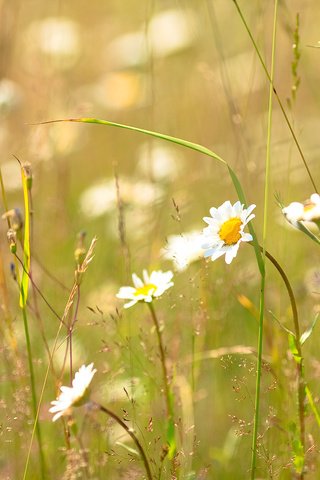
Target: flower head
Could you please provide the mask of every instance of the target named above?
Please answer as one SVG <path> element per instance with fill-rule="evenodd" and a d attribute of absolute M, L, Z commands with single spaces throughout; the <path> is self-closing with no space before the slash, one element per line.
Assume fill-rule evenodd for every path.
<path fill-rule="evenodd" d="M 320 196 L 315 193 L 311 195 L 310 199 L 308 199 L 303 203 L 297 202 L 293 202 L 288 206 L 282 209 L 282 211 L 286 218 L 292 225 L 298 227 L 297 222 L 302 221 L 309 221 L 318 222 L 320 219 Z"/>
<path fill-rule="evenodd" d="M 251 213 L 256 205 L 250 205 L 246 210 L 239 200 L 233 206 L 229 201 L 225 201 L 220 207 L 216 208 L 212 207 L 210 210 L 211 217 L 204 217 L 204 221 L 209 225 L 203 231 L 203 243 L 202 247 L 205 249 L 204 256 L 215 260 L 225 254 L 225 260 L 227 264 L 230 264 L 237 254 L 239 246 L 241 242 L 248 242 L 252 240 L 251 234 L 245 233 L 244 228 L 246 225 L 255 215 Z"/>
<path fill-rule="evenodd" d="M 148 303 L 152 302 L 153 298 L 161 296 L 166 290 L 173 286 L 172 278 L 173 274 L 171 271 L 163 272 L 161 270 L 152 272 L 150 277 L 146 270 L 143 270 L 143 281 L 133 272 L 132 277 L 134 287 L 128 286 L 121 287 L 117 294 L 117 298 L 126 299 L 130 300 L 128 303 L 124 304 L 124 308 L 128 308 L 134 305 L 139 301 L 143 301 Z"/>
<path fill-rule="evenodd" d="M 172 235 L 168 237 L 167 241 L 167 245 L 161 250 L 165 258 L 173 261 L 176 268 L 179 271 L 185 270 L 189 264 L 203 257 L 203 250 L 202 246 L 203 240 L 199 231 L 192 231 L 179 235 Z"/>
<path fill-rule="evenodd" d="M 87 402 L 89 391 L 89 386 L 93 377 L 97 370 L 93 368 L 93 362 L 87 366 L 82 365 L 72 381 L 72 387 L 62 386 L 60 388 L 61 392 L 57 400 L 51 401 L 52 407 L 48 410 L 52 413 L 55 413 L 51 421 L 55 421 L 62 416 L 70 414 L 72 407 L 81 405 Z"/>

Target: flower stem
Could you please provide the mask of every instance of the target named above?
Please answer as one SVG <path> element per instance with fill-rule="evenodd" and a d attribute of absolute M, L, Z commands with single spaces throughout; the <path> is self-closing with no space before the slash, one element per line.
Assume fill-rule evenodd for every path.
<path fill-rule="evenodd" d="M 261 384 L 262 362 L 263 336 L 264 309 L 265 291 L 265 271 L 261 274 L 260 295 L 259 322 L 258 343 L 257 373 L 256 378 L 255 400 L 254 421 L 252 444 L 251 471 L 251 480 L 254 480 L 255 476 L 256 465 L 257 449 L 257 443 L 259 422 L 260 404 L 260 388 Z"/>
<path fill-rule="evenodd" d="M 144 464 L 147 475 L 148 480 L 152 480 L 152 475 L 149 463 L 145 452 L 139 440 L 134 433 L 123 421 L 119 416 L 107 408 L 98 403 L 92 402 L 94 406 L 95 406 L 101 411 L 108 415 L 116 421 L 128 434 L 132 439 L 137 447 L 141 456 L 142 460 Z"/>
<path fill-rule="evenodd" d="M 151 314 L 155 327 L 158 339 L 158 343 L 162 368 L 163 372 L 163 377 L 166 400 L 167 412 L 168 419 L 172 418 L 172 407 L 170 397 L 170 390 L 167 369 L 166 364 L 165 353 L 163 345 L 162 336 L 159 324 L 152 302 L 148 303 Z"/>

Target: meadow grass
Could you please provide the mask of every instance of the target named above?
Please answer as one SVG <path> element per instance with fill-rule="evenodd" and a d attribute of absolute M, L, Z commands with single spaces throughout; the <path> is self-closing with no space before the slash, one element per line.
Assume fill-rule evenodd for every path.
<path fill-rule="evenodd" d="M 320 422 L 318 389 L 319 365 L 316 336 L 318 315 L 319 275 L 317 268 L 320 208 L 316 179 L 318 168 L 311 155 L 313 144 L 299 129 L 299 113 L 312 115 L 299 101 L 300 89 L 313 68 L 300 64 L 307 31 L 304 25 L 304 9 L 277 1 L 248 6 L 234 0 L 227 4 L 202 0 L 198 10 L 180 6 L 166 11 L 153 1 L 145 9 L 130 3 L 128 8 L 146 44 L 146 50 L 131 50 L 129 67 L 120 66 L 127 58 L 111 34 L 104 54 L 108 72 L 94 88 L 85 87 L 69 99 L 76 112 L 62 106 L 69 87 L 65 73 L 77 68 L 77 27 L 61 18 L 45 24 L 44 31 L 69 32 L 62 43 L 43 42 L 39 59 L 48 65 L 46 89 L 53 80 L 57 99 L 40 120 L 36 110 L 11 112 L 15 126 L 23 117 L 29 125 L 22 135 L 32 139 L 14 156 L 15 174 L 21 174 L 21 185 L 11 190 L 7 164 L 0 171 L 2 214 L 0 261 L 2 384 L 1 394 L 3 451 L 0 460 L 2 478 L 195 480 L 206 479 L 317 479 L 319 474 L 318 445 Z M 98 119 L 82 112 L 81 98 L 94 98 L 96 91 L 101 97 Z M 111 1 L 114 10 L 101 11 L 101 18 L 123 18 L 126 32 L 130 23 L 123 6 Z M 294 44 L 287 61 L 292 73 L 281 79 L 277 57 Z M 250 85 L 235 86 L 245 73 L 234 64 L 250 51 L 244 64 L 252 72 Z M 20 18 L 31 46 L 40 26 Z M 227 101 L 220 104 L 221 120 L 209 114 L 212 102 L 221 103 L 222 91 Z M 235 30 L 240 46 L 233 44 L 225 30 L 226 19 Z M 160 28 L 168 28 L 168 39 L 157 43 Z M 217 74 L 222 84 L 216 83 L 214 100 L 208 95 Z M 178 31 L 185 43 L 169 45 Z M 138 90 L 142 76 L 146 76 L 146 91 Z M 177 247 L 171 252 L 169 238 L 174 236 Z M 132 161 L 141 155 L 143 145 L 145 163 Z M 262 38 L 259 21 L 266 19 Z M 26 52 L 34 62 L 36 52 Z M 212 37 L 217 51 L 212 56 Z M 79 5 L 79 16 L 87 13 Z M 65 54 L 66 45 L 75 49 Z M 194 72 L 187 64 L 194 61 Z"/>

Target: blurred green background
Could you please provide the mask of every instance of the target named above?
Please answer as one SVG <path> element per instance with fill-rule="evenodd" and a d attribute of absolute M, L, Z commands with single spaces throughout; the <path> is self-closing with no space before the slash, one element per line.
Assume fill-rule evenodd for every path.
<path fill-rule="evenodd" d="M 46 270 L 70 289 L 74 278 L 74 251 L 79 231 L 87 232 L 87 246 L 94 235 L 98 237 L 95 255 L 83 282 L 74 340 L 74 367 L 93 361 L 98 372 L 94 380 L 93 397 L 119 411 L 125 409 L 137 428 L 152 459 L 159 465 L 164 437 L 162 387 L 156 339 L 147 307 L 142 304 L 124 312 L 115 296 L 120 286 L 131 284 L 131 273 L 149 269 L 176 269 L 164 252 L 168 237 L 202 229 L 210 207 L 238 200 L 226 168 L 211 158 L 146 136 L 110 127 L 69 123 L 31 125 L 52 119 L 94 117 L 154 130 L 205 145 L 229 162 L 241 180 L 248 202 L 257 204 L 254 223 L 261 243 L 267 129 L 268 81 L 232 0 L 138 1 L 28 0 L 0 1 L 0 161 L 9 208 L 23 208 L 20 167 L 13 155 L 33 166 L 33 274 L 35 282 L 61 316 L 69 293 L 46 273 Z M 248 479 L 250 466 L 256 359 L 246 347 L 256 348 L 258 327 L 256 313 L 259 303 L 259 274 L 252 249 L 245 244 L 230 267 L 221 259 L 215 262 L 195 261 L 188 269 L 175 271 L 175 287 L 155 304 L 163 329 L 169 369 L 173 379 L 180 446 L 180 479 Z M 279 1 L 275 82 L 317 185 L 319 175 L 319 139 L 320 9 L 317 0 Z M 314 190 L 278 104 L 274 99 L 269 209 L 266 246 L 287 272 L 297 297 L 302 331 L 309 326 L 319 308 L 320 276 L 317 250 L 310 240 L 286 225 L 274 196 L 279 195 L 285 204 L 310 197 Z M 296 421 L 295 366 L 288 349 L 287 336 L 268 311 L 292 329 L 288 297 L 278 275 L 270 264 L 267 269 L 265 340 L 258 470 L 259 479 L 293 479 L 289 424 Z M 17 287 L 10 272 L 11 259 L 6 240 L 6 222 L 0 225 L 2 342 L 1 383 L 1 431 L 0 478 L 21 479 L 32 426 L 25 345 Z M 141 478 L 140 465 L 119 442 L 129 442 L 112 423 L 83 412 L 75 414 L 83 447 L 72 439 L 72 448 L 67 452 L 61 425 L 52 424 L 48 408 L 56 393 L 55 378 L 49 377 L 40 414 L 50 478 Z M 273 16 L 273 1 L 239 2 L 269 69 Z M 33 317 L 31 304 L 29 318 L 38 394 L 49 362 L 37 320 Z M 311 413 L 307 412 L 308 479 L 319 479 L 319 430 Z M 316 329 L 306 345 L 306 375 L 318 405 L 320 367 Z M 51 347 L 59 324 L 39 297 L 38 302 L 47 342 Z M 4 320 L 9 311 L 18 343 L 18 356 L 12 355 Z M 298 50 L 301 55 L 293 72 L 295 32 L 299 13 Z M 38 478 L 36 441 L 28 478 Z M 54 358 L 58 369 L 62 366 L 66 338 L 61 334 L 61 347 Z M 83 448 L 88 452 L 88 467 L 83 466 Z M 172 478 L 167 464 L 162 478 Z"/>

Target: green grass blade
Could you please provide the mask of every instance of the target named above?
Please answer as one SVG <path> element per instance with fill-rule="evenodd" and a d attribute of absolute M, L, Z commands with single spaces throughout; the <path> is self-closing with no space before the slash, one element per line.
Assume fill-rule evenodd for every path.
<path fill-rule="evenodd" d="M 21 308 L 24 308 L 26 305 L 28 293 L 29 276 L 30 264 L 30 209 L 28 189 L 27 183 L 27 179 L 23 168 L 21 168 L 22 181 L 23 189 L 24 202 L 25 216 L 24 237 L 23 250 L 24 248 L 23 257 L 23 270 L 22 274 L 20 292 L 20 296 L 19 303 Z"/>
<path fill-rule="evenodd" d="M 100 119 L 92 118 L 74 118 L 72 119 L 62 119 L 50 121 L 42 122 L 39 124 L 47 124 L 61 122 L 74 122 L 83 123 L 104 125 L 116 127 L 124 129 L 138 132 L 164 140 L 174 143 L 199 152 L 216 159 L 226 165 L 226 161 L 224 160 L 218 155 L 209 149 L 201 145 L 192 142 L 168 135 L 164 134 L 154 131 L 148 130 L 141 128 Z"/>

